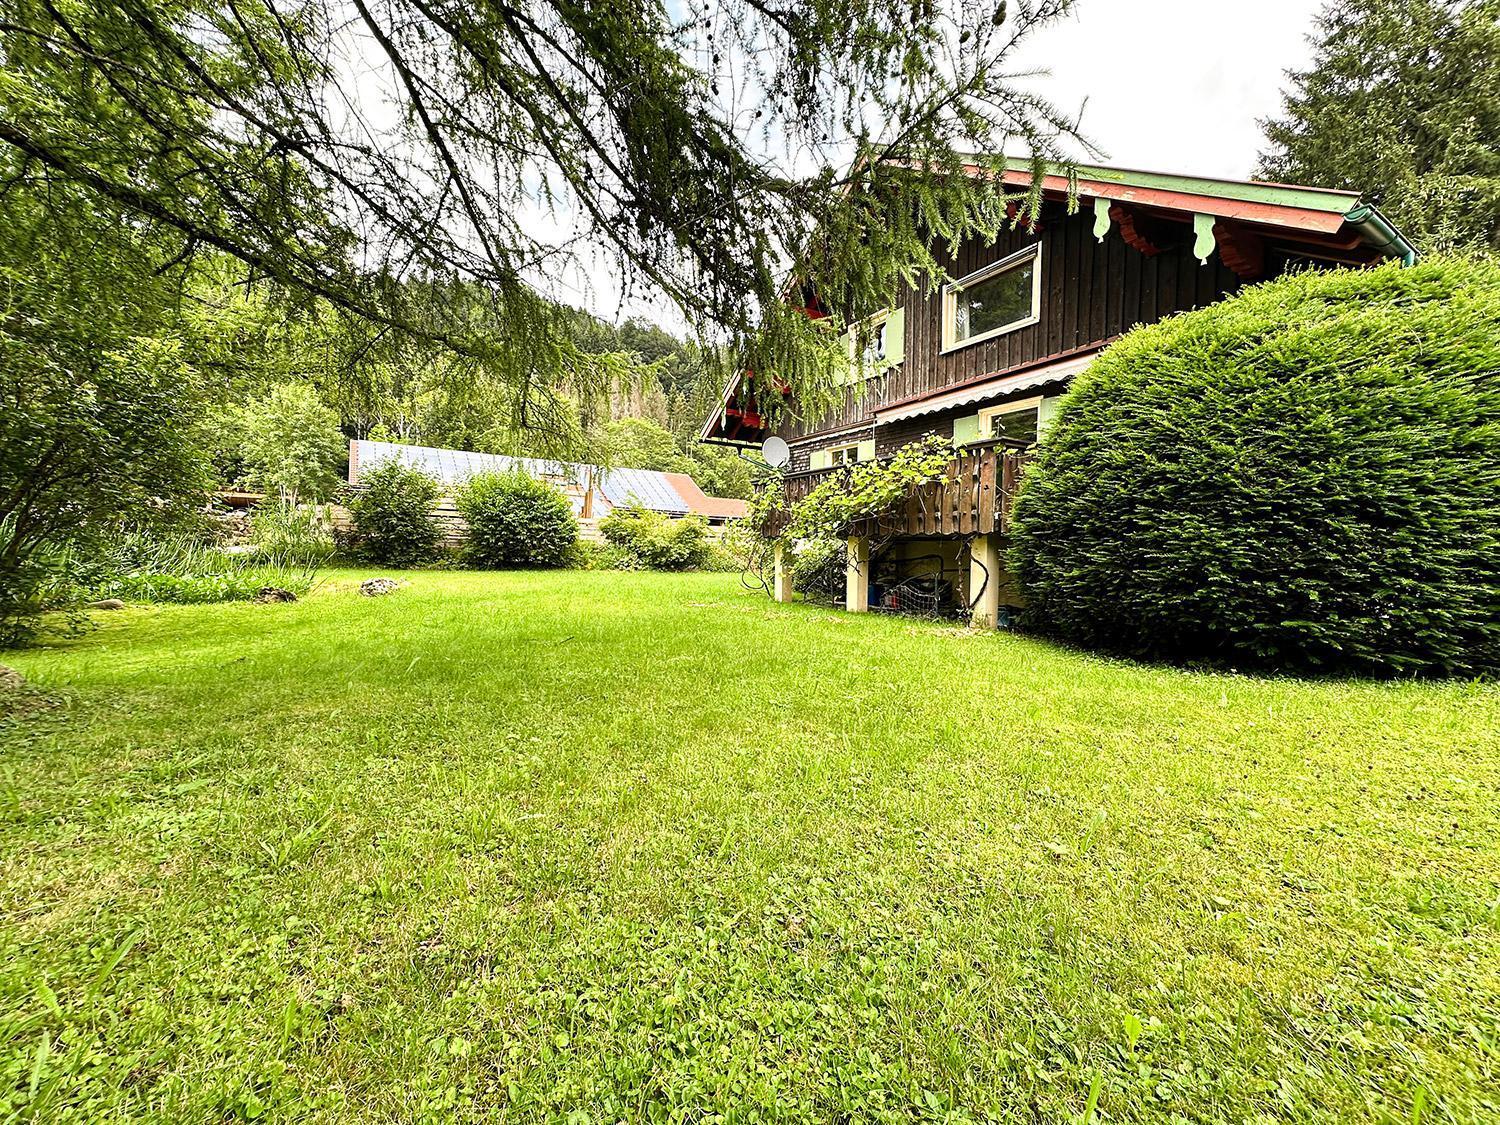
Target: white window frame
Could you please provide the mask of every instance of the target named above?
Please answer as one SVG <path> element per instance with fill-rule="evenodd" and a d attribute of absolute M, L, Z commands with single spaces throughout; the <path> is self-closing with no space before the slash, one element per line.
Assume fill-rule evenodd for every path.
<path fill-rule="evenodd" d="M 886 309 L 854 323 L 850 335 L 850 360 L 869 377 L 879 374 L 883 368 L 890 365 L 885 355 L 867 359 L 861 347 L 861 339 L 868 340 L 875 331 L 881 330 L 881 347 L 883 352 L 885 348 L 883 329 L 892 314 L 893 309 Z"/>
<path fill-rule="evenodd" d="M 1042 267 L 1042 247 L 1039 241 L 944 286 L 942 298 L 942 353 L 952 352 L 1039 323 L 1040 317 Z M 967 289 L 1027 263 L 1033 262 L 1031 311 L 1029 316 L 977 335 L 956 339 L 956 315 L 958 296 Z"/>
<path fill-rule="evenodd" d="M 1019 413 L 1029 409 L 1035 415 L 1037 440 L 1041 438 L 1041 406 L 1045 396 L 1036 396 L 1030 398 L 1010 401 L 979 410 L 979 440 L 991 439 L 995 436 L 994 429 L 994 419 L 998 416 L 1011 413 Z"/>
<path fill-rule="evenodd" d="M 838 467 L 843 465 L 857 463 L 858 459 L 859 442 L 852 444 L 834 447 L 827 449 L 830 459 L 830 467 Z"/>

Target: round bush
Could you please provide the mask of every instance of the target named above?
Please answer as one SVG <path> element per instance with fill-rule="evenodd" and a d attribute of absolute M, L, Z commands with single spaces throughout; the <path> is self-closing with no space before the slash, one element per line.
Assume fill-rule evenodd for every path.
<path fill-rule="evenodd" d="M 471 478 L 458 494 L 457 505 L 469 527 L 465 556 L 472 564 L 485 567 L 554 567 L 564 565 L 577 538 L 578 524 L 568 500 L 557 488 L 520 472 L 482 474 Z"/>
<path fill-rule="evenodd" d="M 438 556 L 440 533 L 432 518 L 432 507 L 440 492 L 438 482 L 430 476 L 399 461 L 392 460 L 363 475 L 359 488 L 348 491 L 346 505 L 352 516 L 359 553 L 380 564 L 399 567 L 429 562 Z"/>
<path fill-rule="evenodd" d="M 1211 306 L 1133 331 L 1105 351 L 1078 380 L 1028 471 L 1017 503 L 1014 563 L 1027 596 L 1031 622 L 1075 642 L 1146 658 L 1304 672 L 1474 674 L 1500 661 L 1500 265 L 1437 259 L 1414 267 L 1294 273 Z"/>
<path fill-rule="evenodd" d="M 615 508 L 599 523 L 599 529 L 609 543 L 627 553 L 637 568 L 670 571 L 678 571 L 701 568 L 708 560 L 710 553 L 706 521 L 696 515 L 675 519 L 635 504 L 627 504 Z"/>

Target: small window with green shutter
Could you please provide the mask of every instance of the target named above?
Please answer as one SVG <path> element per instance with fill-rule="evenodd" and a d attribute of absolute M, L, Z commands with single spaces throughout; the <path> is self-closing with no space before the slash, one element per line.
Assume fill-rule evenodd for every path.
<path fill-rule="evenodd" d="M 860 444 L 852 444 L 833 448 L 826 451 L 831 465 L 836 466 L 854 463 L 861 459 L 859 455 Z"/>

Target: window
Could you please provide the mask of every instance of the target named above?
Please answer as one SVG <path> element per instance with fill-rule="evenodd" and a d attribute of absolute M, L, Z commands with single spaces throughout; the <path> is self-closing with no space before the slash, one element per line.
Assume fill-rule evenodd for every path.
<path fill-rule="evenodd" d="M 864 366 L 872 367 L 886 359 L 886 320 L 883 318 L 878 321 L 865 327 L 861 335 L 863 346 L 861 359 Z"/>
<path fill-rule="evenodd" d="M 846 345 L 850 362 L 846 382 L 852 383 L 880 375 L 903 361 L 904 339 L 904 308 L 894 307 L 851 323 L 846 333 Z"/>
<path fill-rule="evenodd" d="M 1039 318 L 1040 290 L 1040 245 L 1036 244 L 950 284 L 944 291 L 943 324 L 943 351 L 951 350 L 1036 323 Z"/>
<path fill-rule="evenodd" d="M 856 463 L 859 459 L 859 444 L 845 446 L 834 448 L 828 451 L 830 465 L 835 466 Z"/>
<path fill-rule="evenodd" d="M 1030 399 L 1006 403 L 982 410 L 979 414 L 979 433 L 982 438 L 1004 438 L 1022 442 L 1028 445 L 1037 443 L 1039 431 L 1039 415 L 1042 399 L 1038 397 Z"/>

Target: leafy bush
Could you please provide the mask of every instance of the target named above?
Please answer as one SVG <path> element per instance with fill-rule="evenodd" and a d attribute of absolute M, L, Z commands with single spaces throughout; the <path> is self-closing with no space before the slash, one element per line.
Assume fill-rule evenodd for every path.
<path fill-rule="evenodd" d="M 1078 381 L 1024 481 L 1016 512 L 1016 566 L 1036 623 L 1078 642 L 1138 656 L 1291 670 L 1470 674 L 1500 662 L 1500 265 L 1438 260 L 1410 268 L 1295 273 L 1208 307 L 1133 332 L 1107 350 Z"/>
<path fill-rule="evenodd" d="M 430 476 L 399 461 L 392 460 L 362 475 L 360 486 L 346 490 L 344 502 L 354 522 L 354 546 L 358 553 L 374 562 L 397 567 L 410 566 L 432 561 L 439 555 L 440 531 L 431 517 L 431 510 L 440 493 L 438 482 Z"/>
<path fill-rule="evenodd" d="M 566 565 L 578 533 L 578 525 L 568 498 L 554 486 L 519 471 L 481 474 L 471 478 L 459 492 L 456 503 L 468 526 L 465 556 L 469 562 L 482 567 L 554 567 Z"/>
<path fill-rule="evenodd" d="M 161 524 L 194 507 L 207 475 L 194 438 L 199 390 L 173 324 L 178 287 L 153 267 L 158 261 L 137 224 L 113 221 L 96 206 L 51 188 L 45 206 L 23 187 L 0 194 L 0 293 L 5 315 L 0 318 L 0 535 L 0 633 L 10 644 L 25 639 L 71 578 L 53 565 L 90 546 L 125 519 Z"/>
<path fill-rule="evenodd" d="M 791 556 L 792 585 L 794 590 L 818 601 L 827 602 L 841 602 L 844 597 L 848 554 L 846 541 L 834 538 L 821 537 L 803 541 Z"/>
<path fill-rule="evenodd" d="M 315 505 L 299 506 L 281 503 L 267 503 L 256 509 L 250 520 L 250 541 L 261 555 L 270 556 L 283 562 L 319 565 L 327 562 L 336 551 L 332 531 L 325 508 Z"/>
<path fill-rule="evenodd" d="M 611 544 L 625 551 L 638 568 L 669 571 L 680 571 L 702 567 L 708 561 L 707 524 L 700 516 L 687 516 L 675 519 L 637 505 L 623 505 L 615 508 L 599 522 L 599 530 Z"/>
<path fill-rule="evenodd" d="M 74 608 L 79 600 L 79 568 L 76 553 L 71 547 L 46 547 L 20 553 L 12 564 L 0 569 L 0 648 L 20 646 L 34 639 L 44 613 L 51 610 L 70 610 L 76 624 L 85 617 Z M 4 556 L 14 535 L 15 518 L 0 520 L 0 557 Z"/>

